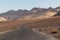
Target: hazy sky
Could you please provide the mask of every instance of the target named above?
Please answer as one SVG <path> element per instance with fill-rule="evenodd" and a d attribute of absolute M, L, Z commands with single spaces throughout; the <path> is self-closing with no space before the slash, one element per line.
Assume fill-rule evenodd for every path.
<path fill-rule="evenodd" d="M 60 0 L 0 0 L 0 13 L 3 12 L 10 10 L 14 9 L 12 10 L 23 9 L 30 9 L 34 7 L 40 7 L 45 8 L 52 7 L 56 8 L 54 7 L 60 6 Z"/>

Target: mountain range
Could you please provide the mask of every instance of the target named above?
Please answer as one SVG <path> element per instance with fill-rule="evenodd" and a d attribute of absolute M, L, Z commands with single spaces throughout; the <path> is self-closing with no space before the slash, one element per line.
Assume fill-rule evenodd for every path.
<path fill-rule="evenodd" d="M 30 10 L 22 10 L 20 9 L 16 11 L 12 10 L 8 11 L 9 12 L 2 13 L 1 12 L 0 17 L 3 17 L 7 19 L 7 20 L 11 20 L 22 19 L 23 19 L 36 18 L 48 18 L 54 16 L 60 15 L 60 11 L 59 13 L 60 9 L 60 6 L 55 8 L 50 7 L 46 9 L 47 8 L 41 8 L 37 7 L 33 8 Z"/>

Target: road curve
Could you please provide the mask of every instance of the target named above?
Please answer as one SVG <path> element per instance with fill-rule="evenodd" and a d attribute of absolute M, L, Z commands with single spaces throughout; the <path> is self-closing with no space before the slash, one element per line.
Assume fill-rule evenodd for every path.
<path fill-rule="evenodd" d="M 5 33 L 1 35 L 0 36 L 0 40 L 59 40 L 51 36 L 47 35 L 44 33 L 38 31 L 38 30 L 26 28 L 21 28 L 19 29 Z"/>

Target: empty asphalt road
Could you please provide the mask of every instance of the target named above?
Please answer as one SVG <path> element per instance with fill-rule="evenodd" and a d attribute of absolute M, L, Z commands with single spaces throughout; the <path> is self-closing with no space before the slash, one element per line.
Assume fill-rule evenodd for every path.
<path fill-rule="evenodd" d="M 22 28 L 17 29 L 13 31 L 7 32 L 1 35 L 0 36 L 0 40 L 59 40 L 55 38 L 47 34 L 47 35 L 44 33 L 38 31 L 38 30 L 26 28 L 22 27 Z"/>

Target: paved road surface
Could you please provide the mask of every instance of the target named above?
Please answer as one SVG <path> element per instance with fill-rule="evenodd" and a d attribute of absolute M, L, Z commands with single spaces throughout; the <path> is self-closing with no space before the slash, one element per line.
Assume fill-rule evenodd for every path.
<path fill-rule="evenodd" d="M 1 35 L 0 36 L 0 40 L 59 40 L 49 35 L 47 35 L 34 29 L 33 30 L 28 28 L 21 28 L 19 29 L 5 33 Z"/>
<path fill-rule="evenodd" d="M 0 35 L 5 33 L 13 31 L 14 30 L 10 30 L 8 31 L 0 32 Z"/>

